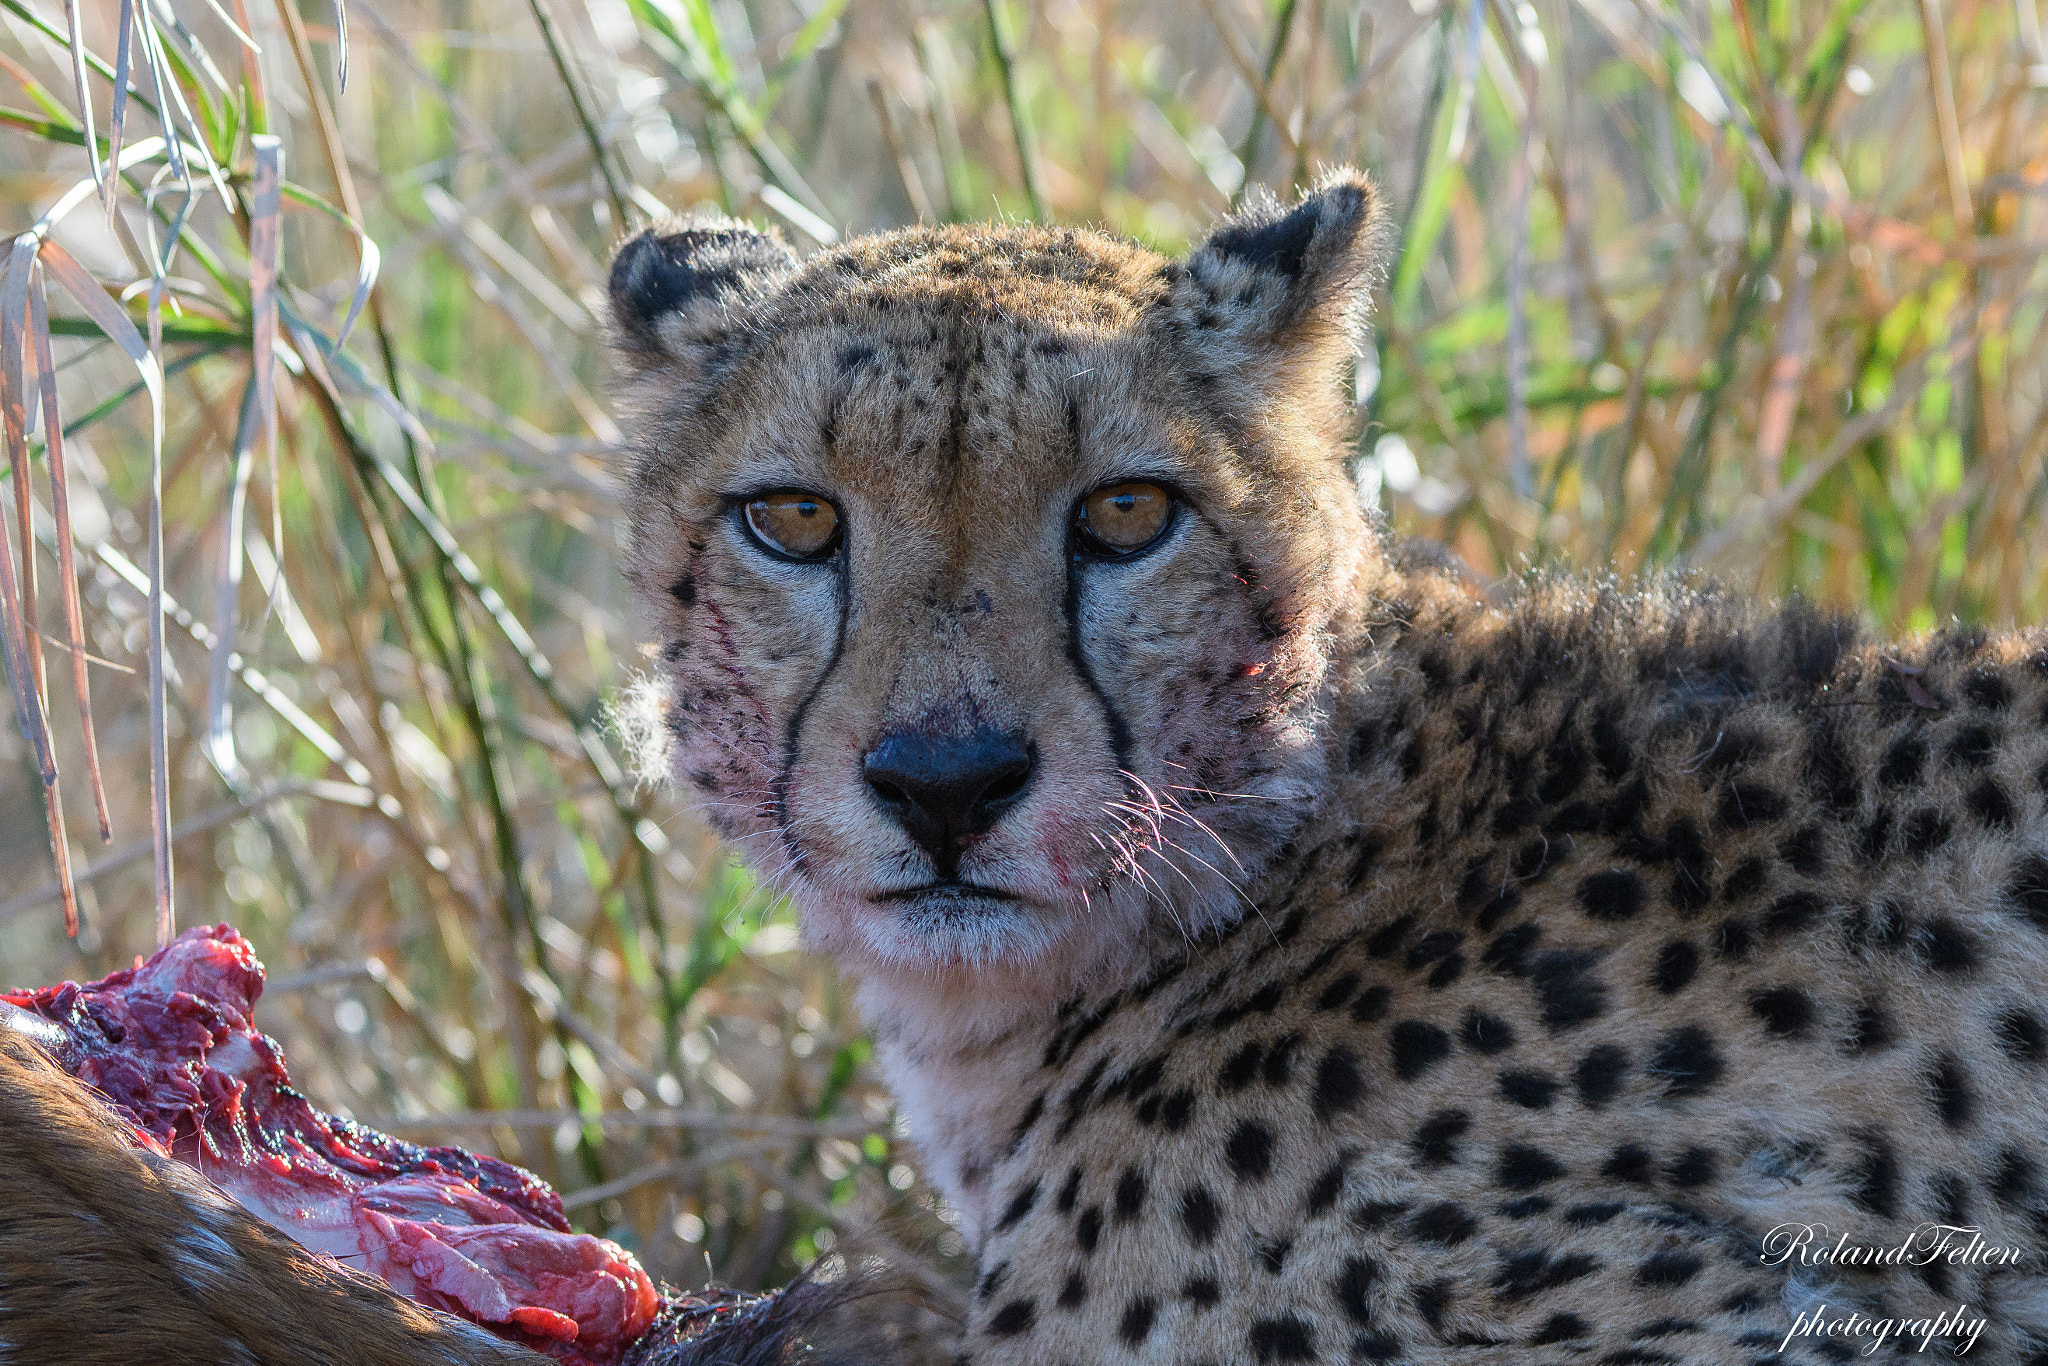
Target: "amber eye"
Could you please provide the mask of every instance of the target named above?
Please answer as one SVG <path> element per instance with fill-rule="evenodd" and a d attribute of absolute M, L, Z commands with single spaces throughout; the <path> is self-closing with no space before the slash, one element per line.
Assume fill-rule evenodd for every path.
<path fill-rule="evenodd" d="M 753 536 L 770 551 L 792 559 L 817 560 L 825 558 L 838 543 L 839 517 L 835 505 L 813 494 L 798 492 L 777 492 L 752 499 L 743 506 L 746 523 Z"/>
<path fill-rule="evenodd" d="M 1102 488 L 1085 497 L 1076 521 L 1079 538 L 1085 549 L 1101 557 L 1120 558 L 1141 551 L 1159 538 L 1172 520 L 1174 499 L 1165 489 L 1149 483 L 1131 482 Z"/>

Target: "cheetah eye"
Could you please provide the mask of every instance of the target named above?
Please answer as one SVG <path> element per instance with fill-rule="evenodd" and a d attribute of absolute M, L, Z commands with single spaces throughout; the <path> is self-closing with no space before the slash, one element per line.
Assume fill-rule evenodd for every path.
<path fill-rule="evenodd" d="M 765 494 L 745 502 L 743 512 L 745 525 L 754 540 L 769 552 L 783 558 L 804 561 L 818 561 L 827 558 L 839 544 L 839 512 L 832 503 L 812 493 L 790 491 Z"/>
<path fill-rule="evenodd" d="M 1075 528 L 1082 550 L 1098 558 L 1119 559 L 1133 557 L 1158 541 L 1172 523 L 1176 504 L 1173 496 L 1165 489 L 1151 483 L 1129 482 L 1106 486 L 1085 497 L 1076 515 Z"/>

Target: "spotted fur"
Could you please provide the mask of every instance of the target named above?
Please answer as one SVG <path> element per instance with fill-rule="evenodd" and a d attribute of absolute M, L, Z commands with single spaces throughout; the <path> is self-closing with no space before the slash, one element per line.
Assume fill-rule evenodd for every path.
<path fill-rule="evenodd" d="M 1733 1363 L 1850 1360 L 1862 1342 L 1787 1334 L 1817 1303 L 1912 1319 L 1964 1307 L 1988 1319 L 1975 1360 L 2048 1361 L 2048 652 L 2048 638 L 1957 631 L 1889 646 L 1810 606 L 1754 607 L 1694 588 L 1536 579 L 1492 602 L 1374 529 L 1348 484 L 1336 385 L 1374 263 L 1371 188 L 1342 172 L 1291 209 L 1256 204 L 1180 262 L 1096 234 L 1036 229 L 921 229 L 859 240 L 751 284 L 670 282 L 681 316 L 639 317 L 631 289 L 615 294 L 633 366 L 635 573 L 661 628 L 672 767 L 717 825 L 796 896 L 809 935 L 854 970 L 890 1076 L 980 1262 L 963 1352 L 971 1362 Z M 1028 733 L 1041 757 L 1027 797 L 962 858 L 966 875 L 1004 895 L 919 901 L 931 869 L 859 787 L 859 758 L 887 732 L 948 735 L 984 723 Z M 1190 510 L 1172 542 L 1134 565 L 1085 565 L 1066 538 L 1074 500 L 1113 477 L 1173 482 Z M 1788 1223 L 1883 1247 L 1934 1223 L 1967 1225 L 2018 1263 L 1859 1267 L 1770 1262 L 1766 1238 Z M 786 486 L 835 500 L 848 538 L 832 565 L 791 570 L 747 549 L 730 512 L 735 496 Z M 628 243 L 616 279 L 641 272 L 696 226 Z"/>

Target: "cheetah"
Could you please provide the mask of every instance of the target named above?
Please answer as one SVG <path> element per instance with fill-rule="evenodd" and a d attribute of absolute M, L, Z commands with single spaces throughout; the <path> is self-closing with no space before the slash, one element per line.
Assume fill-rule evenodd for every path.
<path fill-rule="evenodd" d="M 1956 629 L 1892 645 L 1813 605 L 1752 606 L 1701 586 L 1533 576 L 1505 593 L 1478 593 L 1363 509 L 1346 455 L 1346 373 L 1380 266 L 1381 209 L 1368 179 L 1340 169 L 1292 203 L 1253 201 L 1179 260 L 1095 231 L 1016 226 L 912 228 L 853 240 L 800 261 L 774 237 L 724 218 L 675 221 L 627 241 L 609 279 L 630 444 L 631 574 L 659 632 L 661 758 L 720 833 L 797 903 L 806 940 L 849 970 L 887 1078 L 978 1263 L 959 1359 L 996 1363 L 1820 1363 L 1952 1352 L 1991 1362 L 2048 1364 L 2048 639 Z"/>

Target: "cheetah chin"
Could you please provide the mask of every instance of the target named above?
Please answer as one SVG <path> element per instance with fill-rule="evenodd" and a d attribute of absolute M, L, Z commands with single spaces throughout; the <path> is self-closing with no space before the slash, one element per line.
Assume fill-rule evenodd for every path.
<path fill-rule="evenodd" d="M 1489 600 L 1362 512 L 1346 462 L 1344 373 L 1378 269 L 1379 212 L 1368 181 L 1340 170 L 1292 206 L 1254 201 L 1179 261 L 1095 232 L 1015 227 L 918 228 L 860 239 L 800 262 L 774 238 L 728 220 L 684 220 L 637 235 L 619 250 L 610 285 L 631 430 L 632 573 L 662 637 L 657 729 L 670 771 L 757 869 L 794 896 L 808 937 L 854 972 L 883 1067 L 980 1266 L 961 1356 L 971 1363 L 1153 1362 L 1670 1363 L 1835 1362 L 1943 1345 L 1988 1362 L 2048 1366 L 2048 638 L 1956 631 L 1889 646 L 1802 604 L 1756 609 L 1706 590 L 1536 578 Z M 1904 1253 L 1771 1259 L 1773 1229 L 1827 1229 L 1827 1243 Z M 1944 1226 L 1999 1256 L 1921 1255 Z M 1922 1326 L 1865 1353 L 1871 1322 Z"/>

